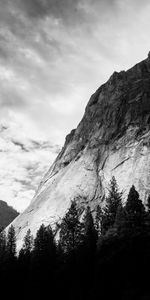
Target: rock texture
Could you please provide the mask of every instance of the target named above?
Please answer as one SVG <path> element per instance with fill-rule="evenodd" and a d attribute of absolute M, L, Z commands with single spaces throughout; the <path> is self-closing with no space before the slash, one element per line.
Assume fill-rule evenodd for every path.
<path fill-rule="evenodd" d="M 66 142 L 60 153 L 41 183 L 36 194 L 29 207 L 13 223 L 16 229 L 18 242 L 18 247 L 22 244 L 22 239 L 29 227 L 34 235 L 36 231 L 42 223 L 46 224 L 58 222 L 64 215 L 70 204 L 71 199 L 78 198 L 78 204 L 81 209 L 86 205 L 90 205 L 93 211 L 98 202 L 103 204 L 104 195 L 107 191 L 107 186 L 113 174 L 115 176 L 119 186 L 124 192 L 124 200 L 132 184 L 137 188 L 143 201 L 146 201 L 147 196 L 150 192 L 150 54 L 148 58 L 133 67 L 127 71 L 114 72 L 110 79 L 95 92 L 91 97 L 85 111 L 83 118 L 76 129 L 72 131 L 66 138 Z"/>

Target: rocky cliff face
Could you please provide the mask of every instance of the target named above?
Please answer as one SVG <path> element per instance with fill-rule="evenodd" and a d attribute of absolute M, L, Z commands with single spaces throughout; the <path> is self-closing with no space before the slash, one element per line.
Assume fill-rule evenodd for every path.
<path fill-rule="evenodd" d="M 107 191 L 107 186 L 113 174 L 115 176 L 119 186 L 124 192 L 124 200 L 132 184 L 134 184 L 142 199 L 146 201 L 147 196 L 150 192 L 150 54 L 147 59 L 136 65 L 127 71 L 115 72 L 106 83 L 99 88 L 91 97 L 85 111 L 83 118 L 77 128 L 70 133 L 66 138 L 66 142 L 60 153 L 41 183 L 36 194 L 29 207 L 13 222 L 16 229 L 19 246 L 28 228 L 35 234 L 36 231 L 42 223 L 46 224 L 58 222 L 64 215 L 72 199 L 76 197 L 81 210 L 86 204 L 90 205 L 93 211 L 98 202 L 103 204 L 104 195 Z"/>

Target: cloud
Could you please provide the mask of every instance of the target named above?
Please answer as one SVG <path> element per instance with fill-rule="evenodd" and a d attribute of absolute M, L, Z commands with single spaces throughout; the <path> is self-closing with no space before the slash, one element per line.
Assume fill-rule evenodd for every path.
<path fill-rule="evenodd" d="M 42 177 L 45 173 L 56 156 L 58 152 L 58 147 L 47 142 L 41 139 L 40 138 L 36 139 L 36 134 L 33 141 L 28 134 L 27 138 L 26 129 L 27 131 L 26 125 L 19 124 L 18 118 L 14 115 L 10 115 L 10 124 L 3 121 L 3 125 L 0 130 L 0 154 L 1 158 L 0 163 L 0 199 L 2 199 L 14 207 L 19 211 L 23 211 L 31 201 L 39 183 L 40 183 Z"/>
<path fill-rule="evenodd" d="M 82 0 L 78 1 L 64 0 L 59 1 L 45 0 L 24 0 L 1 1 L 0 23 L 2 24 L 0 32 L 0 88 L 1 92 L 0 99 L 1 106 L 16 111 L 20 110 L 27 114 L 39 125 L 42 123 L 38 121 L 40 114 L 44 130 L 55 126 L 55 130 L 62 132 L 62 127 L 64 127 L 63 138 L 72 125 L 76 126 L 83 113 L 85 105 L 91 93 L 102 83 L 108 78 L 115 69 L 119 70 L 123 68 L 127 68 L 131 64 L 144 57 L 148 51 L 149 42 L 149 22 L 148 13 L 150 9 L 148 1 L 144 0 L 141 6 L 141 1 L 129 0 L 120 1 L 114 0 L 97 1 L 95 0 Z M 71 121 L 74 113 L 74 123 Z M 80 102 L 80 109 L 77 107 Z"/>
<path fill-rule="evenodd" d="M 81 1 L 79 0 L 31 0 L 20 0 L 22 1 L 18 1 L 18 2 L 25 11 L 29 17 L 36 18 L 42 18 L 48 15 L 55 17 L 57 19 L 63 19 L 66 21 L 70 20 L 73 16 L 73 19 L 79 19 L 80 15 L 80 10 L 79 12 L 78 5 L 79 5 Z"/>

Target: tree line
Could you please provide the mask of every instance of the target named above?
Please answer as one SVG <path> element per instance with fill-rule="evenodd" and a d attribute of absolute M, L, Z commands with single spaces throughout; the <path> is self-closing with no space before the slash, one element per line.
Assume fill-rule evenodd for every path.
<path fill-rule="evenodd" d="M 142 271 L 143 266 L 148 266 L 147 261 L 150 261 L 150 196 L 148 197 L 146 207 L 142 202 L 134 186 L 131 187 L 127 199 L 123 205 L 123 194 L 119 189 L 114 176 L 110 182 L 108 194 L 103 207 L 99 203 L 95 212 L 91 212 L 89 205 L 81 215 L 76 199 L 72 201 L 71 205 L 63 219 L 56 235 L 50 225 L 48 226 L 41 225 L 34 239 L 29 228 L 24 239 L 23 245 L 18 256 L 16 252 L 16 236 L 14 227 L 11 225 L 6 236 L 4 230 L 0 235 L 0 281 L 6 293 L 10 297 L 14 292 L 15 298 L 20 298 L 20 292 L 22 299 L 41 299 L 48 296 L 49 299 L 58 299 L 62 298 L 69 299 L 110 299 L 110 295 L 116 299 L 135 299 L 139 299 L 139 287 L 137 283 L 141 277 L 140 286 L 142 293 L 145 293 L 145 278 L 142 286 L 141 272 L 136 272 L 137 265 Z M 150 291 L 146 289 L 146 296 L 150 297 Z M 146 260 L 142 259 L 143 254 Z M 9 289 L 5 288 L 9 285 Z M 17 286 L 17 292 L 15 286 Z"/>

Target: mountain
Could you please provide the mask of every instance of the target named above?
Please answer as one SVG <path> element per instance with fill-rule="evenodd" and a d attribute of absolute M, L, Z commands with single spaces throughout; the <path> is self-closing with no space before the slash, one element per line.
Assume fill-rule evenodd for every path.
<path fill-rule="evenodd" d="M 69 206 L 72 199 L 77 198 L 80 209 L 84 209 L 87 204 L 94 210 L 98 202 L 103 204 L 104 196 L 107 191 L 108 183 L 114 174 L 120 188 L 124 190 L 124 201 L 132 183 L 139 192 L 141 198 L 145 202 L 150 192 L 150 53 L 147 58 L 130 69 L 126 71 L 114 72 L 107 82 L 101 86 L 91 97 L 87 105 L 83 118 L 76 129 L 72 130 L 66 138 L 65 144 L 58 156 L 41 182 L 34 198 L 29 206 L 13 223 L 17 232 L 18 246 L 19 247 L 28 228 L 35 234 L 41 223 L 53 225 L 61 220 Z"/>
<path fill-rule="evenodd" d="M 13 207 L 6 205 L 8 204 L 4 201 L 0 200 L 0 228 L 4 228 L 8 226 L 19 214 Z"/>

